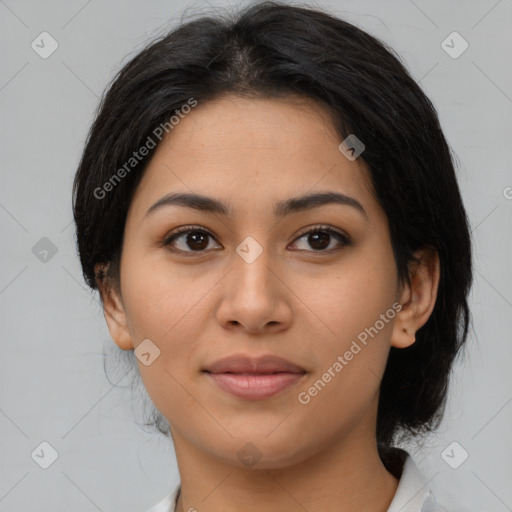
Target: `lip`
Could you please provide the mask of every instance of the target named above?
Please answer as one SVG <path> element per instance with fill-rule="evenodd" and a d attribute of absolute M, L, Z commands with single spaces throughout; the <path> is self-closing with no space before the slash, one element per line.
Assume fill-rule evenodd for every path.
<path fill-rule="evenodd" d="M 224 391 L 240 398 L 255 400 L 268 398 L 285 390 L 298 383 L 306 373 L 305 369 L 281 357 L 270 355 L 254 358 L 242 355 L 233 355 L 218 360 L 203 370 L 211 381 Z"/>
<path fill-rule="evenodd" d="M 305 369 L 279 356 L 269 355 L 262 356 L 255 358 L 244 355 L 233 355 L 222 358 L 207 366 L 204 370 L 212 374 L 227 373 L 246 373 L 267 374 L 279 372 L 298 373 L 306 373 Z"/>

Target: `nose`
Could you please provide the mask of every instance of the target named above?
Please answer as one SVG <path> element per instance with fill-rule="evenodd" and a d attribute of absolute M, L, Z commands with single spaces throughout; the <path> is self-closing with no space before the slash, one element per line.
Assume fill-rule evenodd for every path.
<path fill-rule="evenodd" d="M 222 291 L 221 301 L 217 311 L 217 318 L 220 325 L 224 328 L 230 330 L 238 330 L 253 334 L 286 330 L 291 325 L 293 314 L 290 302 L 292 294 L 289 287 L 282 277 L 277 266 L 270 261 L 265 250 L 255 260 L 249 263 L 237 254 L 234 256 L 233 269 L 226 275 Z"/>

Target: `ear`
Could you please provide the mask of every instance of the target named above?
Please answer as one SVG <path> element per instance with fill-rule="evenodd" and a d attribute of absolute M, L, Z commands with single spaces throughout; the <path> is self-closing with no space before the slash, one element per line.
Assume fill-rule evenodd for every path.
<path fill-rule="evenodd" d="M 95 268 L 97 286 L 101 296 L 105 319 L 107 323 L 110 334 L 114 342 L 123 350 L 129 350 L 134 348 L 133 341 L 129 331 L 127 319 L 123 302 L 119 292 L 114 287 L 105 274 L 105 265 L 98 264 Z"/>
<path fill-rule="evenodd" d="M 391 339 L 391 346 L 398 348 L 405 348 L 415 343 L 415 334 L 427 321 L 435 307 L 440 276 L 440 264 L 438 252 L 433 247 L 423 247 L 414 253 L 416 260 L 411 263 L 409 267 L 410 285 L 406 283 L 401 289 L 399 303 L 403 306 L 396 316 Z"/>

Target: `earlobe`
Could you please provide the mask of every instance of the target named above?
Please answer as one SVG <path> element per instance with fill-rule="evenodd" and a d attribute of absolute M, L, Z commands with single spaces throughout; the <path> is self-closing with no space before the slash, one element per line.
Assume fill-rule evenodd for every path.
<path fill-rule="evenodd" d="M 108 282 L 107 278 L 97 279 L 97 284 L 102 300 L 104 316 L 111 336 L 114 342 L 123 350 L 130 350 L 134 348 L 133 341 L 129 331 L 124 306 L 121 299 L 118 294 Z"/>
<path fill-rule="evenodd" d="M 403 306 L 396 318 L 391 339 L 391 346 L 398 348 L 405 348 L 413 344 L 416 340 L 416 333 L 428 320 L 434 308 L 437 297 L 440 275 L 440 265 L 439 256 L 436 250 L 430 247 L 424 247 L 414 253 L 416 261 L 412 262 L 409 270 L 410 284 L 404 285 L 399 302 Z"/>

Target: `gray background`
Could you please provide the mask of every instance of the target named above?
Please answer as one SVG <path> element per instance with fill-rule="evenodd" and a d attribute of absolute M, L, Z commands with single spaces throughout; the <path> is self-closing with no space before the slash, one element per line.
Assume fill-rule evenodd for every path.
<path fill-rule="evenodd" d="M 1 232 L 0 303 L 3 348 L 0 365 L 0 511 L 143 511 L 172 489 L 179 479 L 172 446 L 165 438 L 139 428 L 130 404 L 130 387 L 114 387 L 104 375 L 102 350 L 113 347 L 96 295 L 90 293 L 84 283 L 75 250 L 71 206 L 71 183 L 100 94 L 116 71 L 148 41 L 179 21 L 186 6 L 192 7 L 190 14 L 207 8 L 207 3 L 178 1 L 30 1 L 0 0 L 0 101 L 1 115 L 0 220 Z M 326 0 L 318 3 L 389 43 L 400 54 L 438 110 L 446 137 L 459 159 L 458 177 L 474 234 L 476 273 L 471 298 L 474 325 L 464 358 L 455 368 L 447 411 L 441 429 L 419 448 L 409 447 L 440 501 L 448 506 L 500 512 L 512 509 L 512 458 L 511 454 L 512 386 L 511 380 L 512 278 L 510 273 L 512 201 L 511 145 L 512 123 L 512 73 L 510 68 L 512 0 L 452 1 L 401 0 L 381 1 Z M 42 59 L 30 46 L 42 31 L 48 31 L 60 46 L 48 59 Z M 43 440 L 51 444 L 60 455 L 48 469 L 42 469 L 30 456 Z M 440 45 L 455 30 L 470 44 L 467 50 L 455 60 Z M 470 457 L 455 470 L 440 455 L 453 440 L 460 444 L 449 454 L 454 461 L 466 450 Z M 41 262 L 32 249 L 45 236 L 58 250 Z"/>

